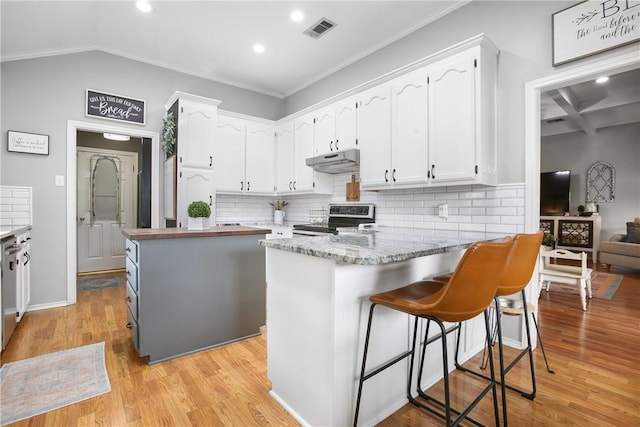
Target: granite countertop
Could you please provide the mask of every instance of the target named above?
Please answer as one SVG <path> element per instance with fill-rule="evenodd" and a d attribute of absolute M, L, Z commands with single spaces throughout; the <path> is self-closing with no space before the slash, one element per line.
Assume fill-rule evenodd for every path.
<path fill-rule="evenodd" d="M 216 226 L 205 230 L 189 230 L 186 228 L 149 228 L 125 229 L 122 231 L 125 236 L 132 240 L 174 239 L 181 238 L 190 238 L 213 237 L 248 235 L 262 235 L 269 234 L 270 230 L 262 228 L 257 228 L 241 226 Z"/>
<path fill-rule="evenodd" d="M 366 231 L 324 236 L 297 237 L 290 239 L 260 240 L 261 246 L 328 259 L 340 264 L 376 265 L 403 261 L 413 258 L 466 249 L 472 243 L 479 240 L 492 240 L 501 239 L 505 235 L 489 233 L 476 233 L 471 237 L 451 237 L 432 230 L 385 227 L 380 227 L 379 231 Z"/>

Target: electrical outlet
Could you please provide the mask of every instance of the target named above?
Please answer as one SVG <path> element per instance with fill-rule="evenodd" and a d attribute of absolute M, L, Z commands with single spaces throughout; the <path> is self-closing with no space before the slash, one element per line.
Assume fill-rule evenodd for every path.
<path fill-rule="evenodd" d="M 438 206 L 438 213 L 439 217 L 446 218 L 448 217 L 448 204 L 442 204 Z"/>

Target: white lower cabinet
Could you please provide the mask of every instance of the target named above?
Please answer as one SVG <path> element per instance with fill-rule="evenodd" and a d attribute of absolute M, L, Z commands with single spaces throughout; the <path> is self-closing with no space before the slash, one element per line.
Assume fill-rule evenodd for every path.
<path fill-rule="evenodd" d="M 31 240 L 31 235 L 30 231 L 25 232 L 25 233 L 17 235 L 16 238 L 17 243 L 22 245 L 20 251 L 16 254 L 17 278 L 17 290 L 16 301 L 17 305 L 16 310 L 16 321 L 20 322 L 28 308 L 30 303 L 30 282 L 31 256 L 30 252 L 31 248 L 30 244 Z"/>

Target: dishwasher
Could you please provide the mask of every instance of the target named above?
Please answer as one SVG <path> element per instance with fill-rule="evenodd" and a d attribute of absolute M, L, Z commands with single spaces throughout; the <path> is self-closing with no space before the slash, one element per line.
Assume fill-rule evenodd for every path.
<path fill-rule="evenodd" d="M 2 261 L 0 287 L 1 285 L 2 317 L 2 351 L 6 348 L 8 342 L 16 326 L 17 288 L 16 261 L 16 253 L 20 251 L 21 247 L 17 242 L 15 236 L 2 240 Z"/>

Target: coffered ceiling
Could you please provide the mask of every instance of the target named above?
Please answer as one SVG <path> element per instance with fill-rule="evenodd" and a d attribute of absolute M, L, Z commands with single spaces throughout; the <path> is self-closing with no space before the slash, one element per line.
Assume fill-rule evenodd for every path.
<path fill-rule="evenodd" d="M 640 68 L 610 76 L 609 82 L 599 84 L 592 80 L 544 93 L 541 97 L 541 136 L 547 136 L 575 132 L 583 132 L 590 135 L 595 134 L 599 129 L 607 127 L 640 122 Z"/>

